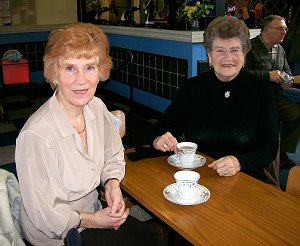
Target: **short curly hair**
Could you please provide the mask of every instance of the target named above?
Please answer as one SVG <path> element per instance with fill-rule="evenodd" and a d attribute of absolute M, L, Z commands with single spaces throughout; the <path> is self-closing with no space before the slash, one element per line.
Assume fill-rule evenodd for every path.
<path fill-rule="evenodd" d="M 109 43 L 107 38 L 101 29 L 92 24 L 86 23 L 75 23 L 73 24 L 69 24 L 51 32 L 48 41 L 46 45 L 43 59 L 44 65 L 44 76 L 50 84 L 52 88 L 56 87 L 54 80 L 57 80 L 58 70 L 61 64 L 64 59 L 73 58 L 77 59 L 82 58 L 89 59 L 96 56 L 100 73 L 100 81 L 104 81 L 108 79 L 110 74 L 110 70 L 112 65 L 112 60 L 109 54 Z"/>
<path fill-rule="evenodd" d="M 218 17 L 216 18 L 210 22 L 207 28 L 204 32 L 204 45 L 207 53 L 211 52 L 212 50 L 213 41 L 217 38 L 226 39 L 237 38 L 240 40 L 241 44 L 244 54 L 246 54 L 250 51 L 251 47 L 250 38 L 250 33 L 248 28 L 244 22 L 243 20 L 238 19 L 231 17 Z"/>

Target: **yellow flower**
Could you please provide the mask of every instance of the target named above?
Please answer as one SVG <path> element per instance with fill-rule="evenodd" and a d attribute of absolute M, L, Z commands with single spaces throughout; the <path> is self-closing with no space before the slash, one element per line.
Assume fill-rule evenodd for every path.
<path fill-rule="evenodd" d="M 202 4 L 201 1 L 189 0 L 185 0 L 185 1 L 181 7 L 180 6 L 177 12 L 177 19 L 180 20 L 184 19 L 189 21 L 194 19 L 198 19 L 202 17 L 207 17 L 205 16 L 211 15 L 212 11 L 214 7 L 215 6 L 211 5 L 209 0 L 202 0 Z"/>

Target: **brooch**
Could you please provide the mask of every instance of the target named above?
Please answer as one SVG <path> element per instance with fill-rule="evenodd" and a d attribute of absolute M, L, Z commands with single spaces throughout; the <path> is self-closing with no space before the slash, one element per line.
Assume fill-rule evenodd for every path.
<path fill-rule="evenodd" d="M 224 94 L 225 98 L 229 98 L 230 96 L 230 91 L 226 91 Z"/>

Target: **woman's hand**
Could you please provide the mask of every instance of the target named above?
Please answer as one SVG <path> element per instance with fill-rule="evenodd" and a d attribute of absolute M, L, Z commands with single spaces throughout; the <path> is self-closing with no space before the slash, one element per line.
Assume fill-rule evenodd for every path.
<path fill-rule="evenodd" d="M 108 206 L 108 207 L 101 209 L 97 211 L 93 214 L 89 213 L 80 212 L 81 218 L 81 227 L 92 228 L 108 229 L 112 228 L 116 230 L 125 222 L 129 214 L 129 208 L 126 209 L 122 194 L 120 188 L 118 180 L 113 179 L 109 180 L 105 186 L 105 196 Z"/>
<path fill-rule="evenodd" d="M 106 207 L 97 211 L 94 213 L 90 213 L 80 212 L 81 220 L 80 227 L 85 228 L 91 228 L 108 229 L 112 229 L 112 228 L 116 230 L 125 222 L 129 214 L 129 208 L 125 209 L 123 213 L 119 216 L 113 217 L 115 216 L 111 216 L 111 209 L 110 207 Z"/>
<path fill-rule="evenodd" d="M 105 186 L 105 195 L 106 201 L 110 210 L 108 214 L 109 217 L 117 219 L 119 218 L 123 218 L 124 220 L 124 214 L 127 215 L 125 219 L 126 219 L 128 215 L 126 209 L 124 200 L 122 194 L 119 184 L 119 180 L 111 179 L 113 180 L 109 180 Z M 114 229 L 118 229 L 118 227 L 114 227 Z M 129 214 L 129 209 L 128 212 Z"/>
<path fill-rule="evenodd" d="M 111 209 L 110 213 L 112 217 L 119 217 L 119 215 L 123 214 L 125 209 L 125 205 L 122 194 L 119 184 L 119 181 L 115 179 L 112 179 L 107 182 L 105 186 L 105 198 L 109 208 Z"/>
<path fill-rule="evenodd" d="M 241 170 L 240 164 L 237 158 L 233 156 L 226 156 L 219 159 L 208 165 L 209 168 L 212 168 L 217 171 L 217 173 L 221 176 L 233 176 L 238 172 Z"/>
<path fill-rule="evenodd" d="M 176 153 L 177 153 L 177 149 L 176 146 L 178 142 L 176 138 L 174 137 L 173 136 L 170 132 L 166 132 L 164 135 L 156 137 L 153 142 L 153 145 L 155 149 L 160 150 L 164 152 L 169 151 L 173 151 Z"/>
<path fill-rule="evenodd" d="M 129 214 L 129 208 L 127 208 L 121 216 L 115 217 L 111 216 L 111 209 L 108 207 L 99 210 L 93 214 L 93 220 L 94 228 L 106 229 L 110 229 L 112 228 L 116 230 L 125 222 Z"/>

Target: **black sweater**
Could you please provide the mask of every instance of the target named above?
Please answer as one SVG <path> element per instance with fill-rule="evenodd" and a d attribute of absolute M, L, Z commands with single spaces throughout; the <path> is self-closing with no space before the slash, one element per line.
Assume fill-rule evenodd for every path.
<path fill-rule="evenodd" d="M 242 171 L 261 180 L 265 180 L 265 176 L 263 172 L 263 167 L 270 164 L 275 158 L 278 148 L 278 121 L 275 101 L 273 92 L 269 84 L 260 80 L 249 73 L 246 70 L 242 69 L 239 75 L 231 81 L 227 82 L 220 81 L 216 76 L 213 69 L 197 77 L 190 78 L 175 97 L 158 123 L 159 135 L 169 131 L 176 137 L 184 135 L 186 140 L 194 142 L 198 144 L 198 150 L 203 153 L 216 159 L 228 155 L 234 155 L 240 162 Z M 229 92 L 230 94 L 228 98 L 224 96 Z"/>

